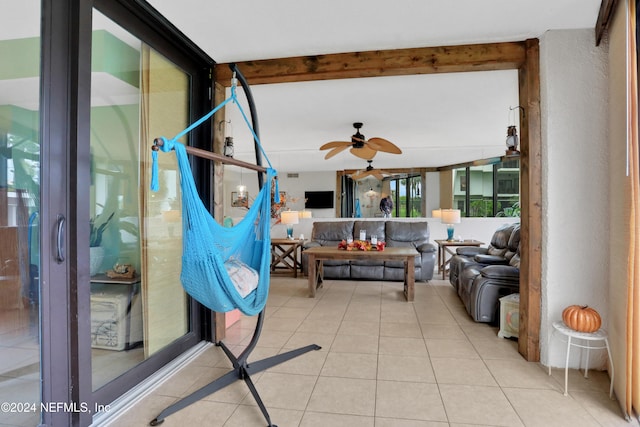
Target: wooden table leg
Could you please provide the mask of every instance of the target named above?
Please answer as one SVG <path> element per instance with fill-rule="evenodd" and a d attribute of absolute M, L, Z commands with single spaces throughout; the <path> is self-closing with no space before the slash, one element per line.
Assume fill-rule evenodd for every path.
<path fill-rule="evenodd" d="M 310 254 L 308 257 L 308 266 L 309 270 L 308 273 L 308 277 L 309 297 L 314 298 L 316 293 L 316 284 L 317 286 L 316 279 L 317 279 L 316 272 L 316 262 L 315 255 Z"/>
<path fill-rule="evenodd" d="M 412 255 L 404 262 L 405 268 L 404 282 L 405 292 L 405 296 L 408 302 L 414 301 L 415 287 L 415 259 Z"/>
<path fill-rule="evenodd" d="M 298 278 L 298 253 L 300 246 L 299 244 L 295 244 L 293 247 L 293 256 L 294 274 L 294 278 Z"/>

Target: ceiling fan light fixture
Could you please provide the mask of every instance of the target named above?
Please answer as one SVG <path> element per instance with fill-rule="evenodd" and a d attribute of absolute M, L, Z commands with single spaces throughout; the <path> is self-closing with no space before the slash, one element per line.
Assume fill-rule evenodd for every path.
<path fill-rule="evenodd" d="M 319 150 L 330 150 L 324 158 L 329 159 L 349 147 L 351 152 L 354 156 L 367 160 L 371 159 L 380 151 L 386 152 L 392 154 L 401 154 L 402 152 L 398 147 L 386 139 L 375 137 L 367 140 L 365 136 L 360 133 L 360 129 L 364 124 L 360 122 L 355 122 L 352 126 L 356 129 L 356 133 L 351 136 L 351 141 L 333 141 L 323 144 Z"/>

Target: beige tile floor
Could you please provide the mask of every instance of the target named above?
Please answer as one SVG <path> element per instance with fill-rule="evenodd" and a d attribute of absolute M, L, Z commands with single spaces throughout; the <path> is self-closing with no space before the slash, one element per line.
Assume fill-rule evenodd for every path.
<path fill-rule="evenodd" d="M 321 350 L 308 353 L 256 375 L 253 379 L 268 409 L 273 423 L 281 427 L 299 426 L 366 427 L 497 426 L 639 426 L 623 419 L 617 402 L 608 397 L 609 378 L 605 372 L 591 371 L 587 380 L 577 371 L 570 371 L 569 396 L 563 396 L 563 369 L 554 369 L 551 377 L 540 364 L 527 362 L 518 354 L 516 341 L 497 338 L 497 328 L 472 322 L 448 282 L 439 280 L 417 284 L 415 302 L 407 303 L 402 295 L 400 283 L 374 282 L 326 281 L 314 300 L 307 297 L 306 279 L 273 276 L 262 338 L 249 360 L 256 360 L 313 343 L 323 346 Z M 131 409 L 123 413 L 113 424 L 117 426 L 144 426 L 167 406 L 227 372 L 231 365 L 219 347 L 212 346 Z M 200 425 L 234 427 L 266 426 L 266 422 L 244 383 L 237 382 L 166 418 L 163 427 Z M 256 319 L 244 317 L 229 329 L 226 344 L 238 354 L 250 339 Z"/>

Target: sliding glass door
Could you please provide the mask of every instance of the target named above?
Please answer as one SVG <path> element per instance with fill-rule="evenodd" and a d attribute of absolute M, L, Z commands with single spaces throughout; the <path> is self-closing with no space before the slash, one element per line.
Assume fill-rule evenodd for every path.
<path fill-rule="evenodd" d="M 39 268 L 40 264 L 39 229 L 40 199 L 40 144 L 39 127 L 40 103 L 40 1 L 25 0 L 4 8 L 0 16 L 0 386 L 0 401 L 13 406 L 3 407 L 0 413 L 0 425 L 37 425 L 40 421 L 40 395 L 41 365 Z"/>
<path fill-rule="evenodd" d="M 174 134 L 188 125 L 190 76 L 166 58 L 98 11 L 93 12 L 93 30 L 91 114 L 91 180 L 89 202 L 91 233 L 87 248 L 90 254 L 91 358 L 94 390 L 102 387 L 181 338 L 191 330 L 189 301 L 180 284 L 181 256 L 181 218 L 179 180 L 175 159 L 170 156 L 161 156 L 160 190 L 154 194 L 149 191 L 151 141 L 154 136 Z"/>
<path fill-rule="evenodd" d="M 163 156 L 160 193 L 149 193 L 151 139 L 160 135 L 173 136 L 211 107 L 210 91 L 212 61 L 146 5 L 138 1 L 24 0 L 2 10 L 0 21 L 0 401 L 5 405 L 0 412 L 0 426 L 70 425 L 90 426 L 98 408 L 104 407 L 203 339 L 203 310 L 184 293 L 179 282 L 181 237 L 178 176 L 171 156 Z M 211 140 L 211 126 L 204 126 L 182 142 L 205 148 Z M 206 178 L 212 172 L 194 163 L 196 181 L 208 188 Z"/>
<path fill-rule="evenodd" d="M 185 48 L 177 49 L 176 38 L 160 39 L 157 30 L 163 23 L 143 20 L 152 18 L 148 10 L 125 8 L 117 2 L 97 1 L 93 12 L 92 27 L 89 183 L 86 204 L 91 233 L 87 240 L 78 242 L 89 254 L 89 278 L 85 293 L 79 295 L 90 308 L 90 326 L 80 340 L 82 351 L 90 361 L 92 400 L 104 406 L 135 385 L 136 381 L 152 373 L 202 339 L 200 307 L 185 294 L 180 282 L 182 240 L 179 177 L 174 156 L 160 156 L 159 192 L 150 192 L 152 139 L 160 136 L 173 137 L 211 106 L 210 92 L 212 63 Z M 210 127 L 182 138 L 182 143 L 204 146 Z"/>

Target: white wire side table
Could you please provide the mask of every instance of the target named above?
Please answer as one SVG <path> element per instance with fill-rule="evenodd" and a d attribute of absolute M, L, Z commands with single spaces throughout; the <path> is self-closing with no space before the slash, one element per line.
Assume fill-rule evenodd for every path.
<path fill-rule="evenodd" d="M 592 333 L 580 332 L 574 330 L 565 325 L 563 321 L 555 321 L 549 333 L 548 344 L 549 346 L 552 337 L 557 334 L 565 336 L 567 344 L 565 367 L 565 384 L 564 395 L 567 396 L 568 384 L 568 368 L 571 346 L 587 349 L 586 364 L 584 373 L 584 377 L 588 379 L 589 357 L 589 353 L 591 349 L 606 349 L 611 370 L 610 374 L 611 378 L 610 383 L 610 399 L 613 395 L 614 367 L 608 340 L 608 335 L 606 331 L 602 329 Z M 551 367 L 549 364 L 548 373 L 551 376 Z"/>

